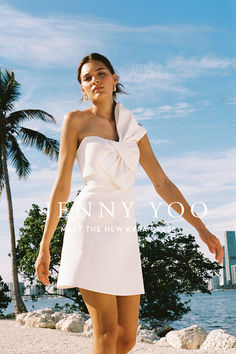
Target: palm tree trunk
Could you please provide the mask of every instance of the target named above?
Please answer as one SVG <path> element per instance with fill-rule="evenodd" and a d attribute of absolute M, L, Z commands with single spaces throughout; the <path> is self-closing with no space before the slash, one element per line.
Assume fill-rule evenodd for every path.
<path fill-rule="evenodd" d="M 2 144 L 1 149 L 1 159 L 3 171 L 4 185 L 5 189 L 8 208 L 8 216 L 10 229 L 11 243 L 11 268 L 13 287 L 13 293 L 14 309 L 15 315 L 23 312 L 27 312 L 27 310 L 21 296 L 20 291 L 19 285 L 17 265 L 16 254 L 16 250 L 15 231 L 14 226 L 13 209 L 11 193 L 9 181 L 8 171 L 6 159 L 6 152 L 4 144 Z"/>

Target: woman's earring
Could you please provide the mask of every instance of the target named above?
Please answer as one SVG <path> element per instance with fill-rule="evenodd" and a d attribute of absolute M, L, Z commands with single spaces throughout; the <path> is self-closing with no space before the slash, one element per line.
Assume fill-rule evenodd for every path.
<path fill-rule="evenodd" d="M 114 85 L 113 90 L 113 92 L 116 92 L 116 85 Z"/>
<path fill-rule="evenodd" d="M 88 101 L 88 95 L 86 94 L 82 97 L 83 101 Z"/>

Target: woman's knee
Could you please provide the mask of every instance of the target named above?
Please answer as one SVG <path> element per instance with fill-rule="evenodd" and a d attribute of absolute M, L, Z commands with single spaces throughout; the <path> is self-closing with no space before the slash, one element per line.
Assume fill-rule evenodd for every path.
<path fill-rule="evenodd" d="M 117 330 L 117 326 L 116 322 L 110 322 L 105 321 L 105 323 L 101 322 L 101 325 L 98 325 L 93 331 L 93 336 L 94 342 L 97 348 L 106 348 L 107 351 L 108 349 L 110 353 L 115 353 L 116 348 L 117 336 L 118 331 Z"/>
<path fill-rule="evenodd" d="M 104 336 L 104 338 L 117 338 L 118 331 L 118 327 L 116 319 L 111 316 L 111 318 L 109 318 L 109 315 L 102 318 L 101 317 L 100 321 L 98 320 L 96 324 L 96 328 L 94 328 L 94 333 L 98 335 Z"/>
<path fill-rule="evenodd" d="M 93 332 L 95 336 L 101 336 L 102 339 L 107 340 L 114 340 L 117 336 L 118 328 L 118 317 L 116 296 L 90 291 L 85 289 L 81 289 L 81 293 L 90 314 L 92 320 Z"/>
<path fill-rule="evenodd" d="M 127 353 L 135 346 L 136 342 L 136 336 L 128 337 L 124 335 L 125 336 L 118 336 L 117 341 L 117 345 L 118 343 L 119 347 L 123 349 L 125 353 Z"/>
<path fill-rule="evenodd" d="M 117 345 L 118 347 L 123 349 L 124 352 L 128 352 L 129 351 L 135 346 L 137 337 L 136 337 L 136 333 L 132 334 L 125 333 L 119 326 L 118 330 L 117 341 Z"/>

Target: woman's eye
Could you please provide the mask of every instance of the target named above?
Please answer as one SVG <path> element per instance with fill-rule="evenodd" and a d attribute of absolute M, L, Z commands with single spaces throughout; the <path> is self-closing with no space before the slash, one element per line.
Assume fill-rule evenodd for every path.
<path fill-rule="evenodd" d="M 89 77 L 87 77 L 83 80 L 87 81 L 91 78 Z M 99 75 L 105 75 L 105 72 L 100 72 Z"/>

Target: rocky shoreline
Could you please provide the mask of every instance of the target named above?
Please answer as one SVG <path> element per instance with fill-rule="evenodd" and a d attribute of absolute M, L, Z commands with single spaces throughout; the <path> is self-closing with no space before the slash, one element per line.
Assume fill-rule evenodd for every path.
<path fill-rule="evenodd" d="M 168 349 L 180 349 L 189 351 L 190 350 L 196 350 L 213 353 L 231 350 L 236 353 L 236 338 L 230 334 L 225 330 L 221 329 L 213 330 L 208 333 L 206 329 L 199 325 L 193 325 L 179 330 L 175 330 L 171 327 L 157 327 L 152 329 L 147 325 L 143 323 L 140 323 L 137 332 L 137 343 L 147 343 L 152 345 L 152 352 L 158 352 L 162 347 L 162 353 L 166 353 Z M 67 332 L 76 333 L 78 336 L 90 339 L 91 343 L 93 333 L 92 322 L 90 316 L 80 311 L 74 313 L 70 313 L 65 310 L 60 310 L 53 308 L 46 308 L 41 310 L 37 310 L 20 314 L 16 316 L 16 325 L 26 328 L 47 328 L 54 329 L 61 332 Z M 131 353 L 136 352 L 132 350 Z"/>

